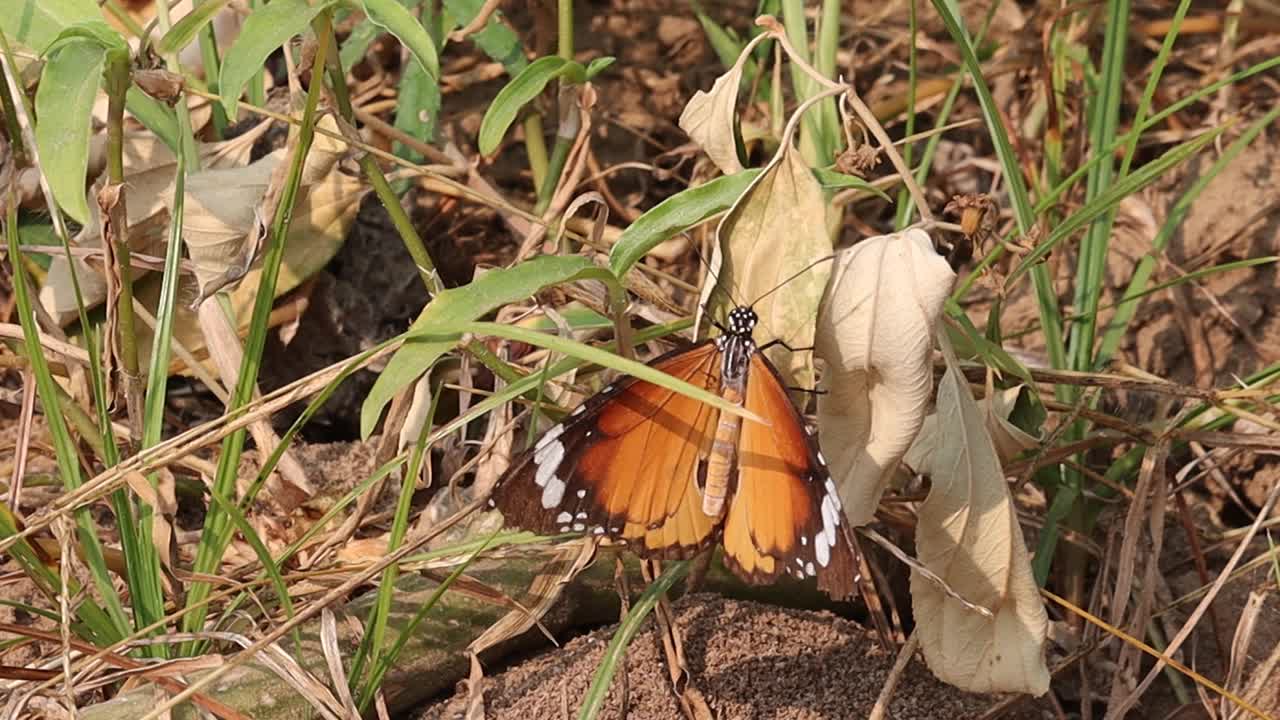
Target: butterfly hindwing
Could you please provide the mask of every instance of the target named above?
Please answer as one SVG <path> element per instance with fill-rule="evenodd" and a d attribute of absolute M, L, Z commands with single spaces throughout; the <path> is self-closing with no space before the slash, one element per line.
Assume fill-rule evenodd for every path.
<path fill-rule="evenodd" d="M 585 532 L 627 542 L 636 551 L 645 557 L 687 558 L 714 540 L 719 520 L 703 514 L 698 483 L 719 411 L 663 387 L 626 377 L 589 400 L 565 420 L 544 433 L 536 445 L 516 459 L 494 494 L 495 504 L 512 524 L 539 532 Z M 653 367 L 699 387 L 715 391 L 719 384 L 719 354 L 712 343 L 706 343 L 666 354 L 653 362 Z"/>
<path fill-rule="evenodd" d="M 785 572 L 797 577 L 815 576 L 819 587 L 838 599 L 851 596 L 857 587 L 858 575 L 856 550 L 834 483 L 812 436 L 808 433 L 779 376 L 762 354 L 753 354 L 746 393 L 746 409 L 770 421 L 770 426 L 745 420 L 739 442 L 737 484 L 730 501 L 724 529 L 725 563 L 748 582 L 767 583 Z"/>

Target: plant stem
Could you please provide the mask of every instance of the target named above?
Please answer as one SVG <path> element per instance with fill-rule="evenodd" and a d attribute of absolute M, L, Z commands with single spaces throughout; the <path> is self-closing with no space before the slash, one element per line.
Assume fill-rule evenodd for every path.
<path fill-rule="evenodd" d="M 540 193 L 546 181 L 548 168 L 548 160 L 542 118 L 536 113 L 530 113 L 523 121 L 524 139 L 528 161 L 534 184 L 535 192 Z"/>
<path fill-rule="evenodd" d="M 407 250 L 415 263 L 424 286 L 433 297 L 445 289 L 434 262 L 410 219 L 374 157 L 365 152 L 358 163 L 390 217 Z M 330 24 L 329 36 L 320 40 L 329 47 L 329 56 L 326 68 L 341 116 L 350 123 L 355 124 L 354 110 L 345 81 L 345 75 L 340 62 L 336 40 Z"/>
<path fill-rule="evenodd" d="M 104 76 L 108 102 L 107 133 L 107 171 L 110 184 L 120 188 L 118 199 L 109 210 L 109 225 L 112 231 L 111 236 L 103 238 L 104 242 L 112 242 L 120 286 L 119 296 L 116 300 L 117 337 L 125 389 L 127 414 L 135 441 L 142 437 L 143 415 L 143 397 L 139 367 L 136 326 L 133 308 L 133 288 L 127 207 L 128 190 L 125 186 L 123 159 L 124 116 L 126 93 L 131 83 L 128 53 L 108 52 Z"/>

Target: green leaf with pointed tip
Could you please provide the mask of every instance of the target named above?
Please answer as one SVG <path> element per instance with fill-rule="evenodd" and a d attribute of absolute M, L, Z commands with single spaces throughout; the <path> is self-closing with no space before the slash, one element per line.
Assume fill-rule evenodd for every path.
<path fill-rule="evenodd" d="M 426 29 L 405 7 L 395 0 L 361 0 L 368 19 L 393 34 L 410 52 L 422 69 L 433 79 L 439 79 L 439 65 L 436 47 Z"/>
<path fill-rule="evenodd" d="M 859 177 L 842 173 L 830 169 L 820 168 L 813 171 L 823 189 L 845 189 L 854 188 L 871 193 L 889 202 L 893 202 L 889 196 L 878 188 Z"/>
<path fill-rule="evenodd" d="M 229 117 L 235 118 L 238 100 L 248 82 L 262 67 L 269 55 L 295 36 L 306 32 L 311 22 L 321 12 L 336 4 L 336 0 L 322 0 L 311 6 L 304 0 L 274 0 L 270 3 L 256 9 L 247 17 L 233 46 L 228 50 L 220 72 L 219 85 L 223 105 Z"/>
<path fill-rule="evenodd" d="M 593 59 L 587 67 L 585 73 L 585 78 L 588 82 L 602 72 L 614 63 L 616 59 L 609 56 Z"/>
<path fill-rule="evenodd" d="M 622 277 L 637 262 L 655 247 L 671 237 L 730 209 L 761 171 L 756 168 L 726 176 L 722 176 L 702 185 L 687 189 L 664 200 L 637 218 L 621 235 L 610 251 L 610 266 L 617 277 Z"/>
<path fill-rule="evenodd" d="M 198 34 L 231 0 L 206 0 L 199 4 L 188 14 L 175 23 L 167 33 L 156 44 L 157 51 L 164 55 L 177 52 L 188 46 L 195 40 Z"/>
<path fill-rule="evenodd" d="M 90 216 L 85 191 L 93 106 L 101 82 L 106 50 L 93 40 L 74 39 L 61 42 L 49 58 L 43 69 L 35 103 L 37 119 L 35 135 L 42 168 L 58 205 L 70 216 L 82 225 L 88 223 Z"/>
<path fill-rule="evenodd" d="M 478 145 L 482 155 L 489 155 L 494 152 L 521 109 L 540 94 L 550 81 L 575 70 L 583 74 L 582 65 L 556 56 L 547 56 L 532 62 L 499 91 L 486 112 L 479 131 Z"/>

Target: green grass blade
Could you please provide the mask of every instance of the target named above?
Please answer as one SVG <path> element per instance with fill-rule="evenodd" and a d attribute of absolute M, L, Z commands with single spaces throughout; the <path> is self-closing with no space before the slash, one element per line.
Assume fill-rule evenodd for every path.
<path fill-rule="evenodd" d="M 1144 255 L 1135 269 L 1118 308 L 1106 329 L 1099 347 L 1095 364 L 1100 366 L 1108 362 L 1116 353 L 1139 306 L 1139 301 L 1146 293 L 1144 289 L 1155 269 L 1159 257 L 1191 208 L 1193 203 L 1213 180 L 1253 142 L 1262 131 L 1280 118 L 1280 106 L 1276 106 L 1252 125 L 1228 147 L 1206 172 L 1202 173 L 1191 187 L 1175 202 L 1153 242 L 1152 250 Z"/>
<path fill-rule="evenodd" d="M 680 561 L 669 564 L 662 574 L 650 585 L 633 605 L 615 633 L 594 676 L 578 715 L 578 720 L 594 720 L 602 709 L 619 662 L 624 658 L 626 650 L 642 626 L 643 622 L 661 598 L 689 569 L 689 561 Z"/>
<path fill-rule="evenodd" d="M 420 332 L 439 336 L 456 337 L 464 333 L 495 336 L 543 347 L 558 353 L 571 356 L 630 375 L 639 379 L 671 390 L 717 408 L 723 412 L 734 414 L 755 422 L 765 422 L 763 418 L 757 417 L 742 406 L 727 401 L 719 393 L 714 393 L 685 382 L 643 363 L 623 358 L 607 351 L 555 335 L 534 331 L 526 328 L 496 323 L 471 322 L 452 326 L 441 325 L 425 328 Z"/>
<path fill-rule="evenodd" d="M 547 287 L 576 280 L 590 278 L 616 284 L 612 274 L 582 256 L 541 256 L 512 267 L 488 272 L 464 287 L 452 288 L 438 294 L 425 308 L 409 332 L 432 325 L 453 324 L 474 320 L 506 304 L 529 297 Z M 381 415 L 383 409 L 396 393 L 413 381 L 456 344 L 452 340 L 430 341 L 419 337 L 409 341 L 392 356 L 363 403 L 361 410 L 361 436 L 366 439 L 371 434 Z"/>
<path fill-rule="evenodd" d="M 27 350 L 27 360 L 36 379 L 37 393 L 45 412 L 47 427 L 53 443 L 59 472 L 66 490 L 74 491 L 83 484 L 78 453 L 62 413 L 62 402 L 59 391 L 41 347 L 29 283 L 18 242 L 17 203 L 10 203 L 6 226 L 8 252 L 13 270 L 13 289 Z M 100 641 L 115 642 L 131 632 L 130 624 L 106 563 L 98 529 L 88 507 L 80 507 L 74 514 L 78 542 L 83 558 L 105 607 L 105 617 L 92 617 Z M 54 587 L 62 586 L 59 578 Z M 90 616 L 81 615 L 88 622 Z M 16 528 L 7 535 L 16 534 Z"/>

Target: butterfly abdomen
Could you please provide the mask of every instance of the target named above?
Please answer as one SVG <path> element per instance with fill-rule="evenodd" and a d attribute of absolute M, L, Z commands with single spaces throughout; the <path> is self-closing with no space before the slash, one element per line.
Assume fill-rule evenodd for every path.
<path fill-rule="evenodd" d="M 702 508 L 707 517 L 718 518 L 722 514 L 730 483 L 730 476 L 737 462 L 737 453 L 741 432 L 741 424 L 742 420 L 740 416 L 721 412 L 707 462 Z M 743 402 L 742 385 L 726 383 L 721 389 L 721 396 L 727 401 L 740 406 Z"/>

